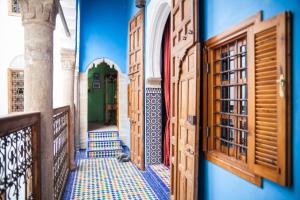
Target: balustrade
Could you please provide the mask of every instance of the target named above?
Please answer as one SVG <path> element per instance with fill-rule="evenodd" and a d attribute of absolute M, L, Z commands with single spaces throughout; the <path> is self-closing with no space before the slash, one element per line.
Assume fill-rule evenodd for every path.
<path fill-rule="evenodd" d="M 40 113 L 38 112 L 32 113 L 12 114 L 0 117 L 0 200 L 11 199 L 37 199 L 41 199 L 41 171 L 40 130 Z M 69 106 L 53 109 L 53 144 L 54 150 L 53 154 L 54 158 L 53 168 L 54 172 L 54 199 L 61 199 L 67 179 L 70 167 L 70 144 L 69 140 L 70 136 L 70 108 Z"/>
<path fill-rule="evenodd" d="M 70 136 L 69 137 L 70 131 L 70 106 L 54 109 L 53 118 L 54 138 L 53 142 L 54 148 L 54 169 L 53 167 L 54 173 L 54 193 L 55 191 L 54 198 L 57 199 L 61 199 L 67 179 L 69 171 L 70 165 L 70 144 L 69 140 Z"/>
<path fill-rule="evenodd" d="M 12 114 L 4 117 L 0 117 L 0 200 L 9 199 L 40 199 L 40 180 L 41 182 L 40 172 L 40 113 L 23 113 L 21 114 Z"/>

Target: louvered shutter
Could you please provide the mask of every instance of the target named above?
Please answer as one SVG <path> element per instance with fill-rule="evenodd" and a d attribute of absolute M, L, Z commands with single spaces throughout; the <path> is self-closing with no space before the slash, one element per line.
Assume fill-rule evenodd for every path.
<path fill-rule="evenodd" d="M 254 25 L 253 30 L 253 34 L 250 34 L 249 52 L 250 56 L 249 65 L 249 145 L 249 151 L 253 153 L 250 159 L 255 174 L 263 177 L 283 185 L 289 185 L 289 153 L 290 143 L 289 130 L 290 126 L 289 121 L 289 101 L 290 97 L 289 88 L 290 83 L 289 78 L 289 24 L 288 22 L 289 18 L 289 13 L 284 13 L 263 22 Z"/>

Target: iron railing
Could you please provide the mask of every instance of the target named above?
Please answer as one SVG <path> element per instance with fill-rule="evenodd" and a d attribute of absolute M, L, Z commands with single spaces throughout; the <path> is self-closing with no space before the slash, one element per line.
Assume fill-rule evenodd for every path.
<path fill-rule="evenodd" d="M 69 150 L 70 142 L 69 144 L 70 124 L 70 106 L 54 109 L 53 113 L 54 141 L 53 139 L 54 151 L 54 169 L 53 167 L 54 173 L 54 199 L 61 199 L 68 176 L 70 163 Z"/>
<path fill-rule="evenodd" d="M 0 200 L 9 199 L 40 199 L 41 186 L 40 167 L 40 113 L 24 113 L 20 114 L 15 114 L 7 115 L 4 117 L 0 117 Z"/>

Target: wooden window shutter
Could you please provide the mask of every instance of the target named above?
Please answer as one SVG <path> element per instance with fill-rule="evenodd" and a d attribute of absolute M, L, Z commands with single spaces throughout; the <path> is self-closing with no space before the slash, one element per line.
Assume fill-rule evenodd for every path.
<path fill-rule="evenodd" d="M 289 22 L 290 17 L 289 13 L 282 13 L 270 19 L 254 25 L 250 34 L 248 34 L 249 46 L 248 50 L 249 74 L 249 132 L 249 156 L 249 163 L 254 173 L 260 176 L 283 185 L 289 185 L 290 147 L 290 90 L 290 75 L 289 71 L 290 63 L 290 42 L 289 37 L 290 33 Z"/>

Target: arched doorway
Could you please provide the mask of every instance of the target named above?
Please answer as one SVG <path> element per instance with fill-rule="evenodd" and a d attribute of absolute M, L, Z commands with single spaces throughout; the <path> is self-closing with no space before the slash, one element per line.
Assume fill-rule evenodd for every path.
<path fill-rule="evenodd" d="M 168 110 L 166 106 L 165 85 L 170 85 L 170 81 L 165 78 L 170 73 L 165 71 L 165 61 L 170 61 L 170 56 L 167 60 L 165 49 L 165 42 L 171 38 L 166 36 L 166 29 L 170 27 L 170 20 L 168 20 L 171 10 L 171 0 L 152 0 L 147 9 L 147 15 L 148 19 L 147 28 L 146 50 L 147 54 L 146 59 L 146 117 L 145 121 L 146 125 L 145 146 L 146 148 L 145 161 L 147 172 L 148 170 L 155 180 L 158 176 L 160 182 L 164 183 L 162 195 L 169 199 L 170 177 L 170 171 L 168 167 L 168 163 L 164 162 L 166 157 L 169 153 L 165 147 L 170 145 L 169 143 L 165 144 L 165 135 L 166 137 L 165 129 L 167 122 L 167 118 L 166 118 Z M 170 54 L 170 45 L 168 48 Z"/>
<path fill-rule="evenodd" d="M 84 72 L 80 73 L 80 116 L 80 148 L 85 149 L 87 148 L 89 125 L 88 127 L 89 108 L 88 104 L 89 98 L 89 91 L 88 93 L 89 88 L 93 87 L 91 79 L 89 85 L 89 71 L 94 68 L 96 68 L 99 64 L 100 68 L 104 66 L 109 66 L 110 69 L 117 72 L 117 79 L 114 84 L 117 90 L 115 99 L 116 99 L 115 105 L 117 110 L 112 113 L 112 116 L 115 115 L 116 127 L 120 134 L 120 138 L 125 146 L 130 146 L 129 121 L 128 117 L 127 100 L 127 86 L 129 82 L 128 77 L 123 73 L 118 65 L 109 58 L 97 58 L 90 63 L 87 68 Z M 103 117 L 101 122 L 105 125 L 105 116 L 101 116 Z M 105 85 L 100 83 L 100 87 L 105 87 Z M 107 102 L 113 102 L 111 97 Z M 108 113 L 107 119 L 109 119 L 110 112 L 106 112 Z M 117 92 L 121 90 L 123 92 Z"/>
<path fill-rule="evenodd" d="M 147 41 L 146 50 L 147 54 L 146 59 L 146 134 L 145 139 L 146 155 L 145 153 L 146 166 L 163 163 L 164 153 L 164 136 L 165 124 L 162 116 L 167 113 L 163 112 L 164 108 L 164 89 L 162 85 L 164 84 L 164 74 L 162 73 L 164 68 L 163 53 L 163 43 L 165 28 L 169 22 L 168 20 L 171 10 L 171 0 L 152 0 L 147 7 L 147 16 L 149 23 L 147 23 L 147 36 L 146 43 Z"/>
<path fill-rule="evenodd" d="M 93 63 L 93 67 L 88 70 L 88 130 L 91 131 L 107 127 L 113 128 L 117 129 L 118 121 L 117 117 L 118 109 L 118 100 L 117 96 L 118 92 L 118 72 L 115 68 L 114 65 L 110 66 L 104 61 L 98 64 Z"/>

